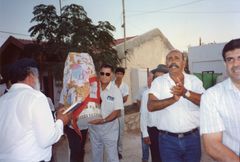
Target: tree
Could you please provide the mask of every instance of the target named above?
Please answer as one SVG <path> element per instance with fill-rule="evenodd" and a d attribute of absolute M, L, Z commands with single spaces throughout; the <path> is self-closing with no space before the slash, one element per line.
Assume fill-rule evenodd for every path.
<path fill-rule="evenodd" d="M 118 56 L 116 50 L 112 48 L 114 39 L 111 32 L 115 30 L 115 27 L 111 25 L 108 21 L 101 21 L 96 25 L 93 24 L 91 19 L 88 17 L 86 12 L 83 7 L 75 4 L 67 5 L 62 8 L 62 13 L 59 17 L 56 12 L 56 8 L 51 5 L 47 5 L 41 4 L 34 7 L 34 12 L 33 10 L 34 18 L 30 21 L 36 23 L 36 25 L 33 25 L 29 30 L 31 36 L 37 39 L 38 43 L 42 43 L 43 49 L 42 47 L 43 53 L 47 53 L 47 59 L 50 60 L 60 61 L 64 61 L 66 57 L 68 52 L 88 52 L 93 58 L 97 70 L 102 63 L 107 63 L 112 65 L 115 67 L 121 63 L 121 61 Z"/>

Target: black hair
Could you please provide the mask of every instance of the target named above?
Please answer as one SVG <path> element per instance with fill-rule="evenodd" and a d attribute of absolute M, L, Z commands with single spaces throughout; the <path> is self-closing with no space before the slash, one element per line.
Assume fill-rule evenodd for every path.
<path fill-rule="evenodd" d="M 239 49 L 238 48 L 240 49 L 240 39 L 234 39 L 230 41 L 224 46 L 224 47 L 222 51 L 222 56 L 224 61 L 226 61 L 226 60 L 225 56 L 226 52 L 231 51 L 235 49 Z"/>
<path fill-rule="evenodd" d="M 125 69 L 122 67 L 117 67 L 115 71 L 115 73 L 120 72 L 124 74 L 125 74 Z"/>
<path fill-rule="evenodd" d="M 12 84 L 17 83 L 19 81 L 23 81 L 31 72 L 32 74 L 31 68 L 38 68 L 37 63 L 32 59 L 28 58 L 25 58 L 18 60 L 14 63 L 10 65 L 9 72 L 9 80 L 10 80 Z"/>
<path fill-rule="evenodd" d="M 111 72 L 115 71 L 114 70 L 112 65 L 107 64 L 103 64 L 102 66 L 101 64 L 100 70 L 103 68 L 107 68 L 111 69 Z"/>

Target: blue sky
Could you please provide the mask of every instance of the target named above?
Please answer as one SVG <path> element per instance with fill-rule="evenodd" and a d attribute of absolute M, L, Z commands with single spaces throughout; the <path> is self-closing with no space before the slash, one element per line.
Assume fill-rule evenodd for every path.
<path fill-rule="evenodd" d="M 240 0 L 169 0 L 125 0 L 126 16 L 126 26 L 127 36 L 139 35 L 158 27 L 169 40 L 175 48 L 186 51 L 188 46 L 197 46 L 200 36 L 203 43 L 222 42 L 226 42 L 231 39 L 240 37 L 240 7 Z M 59 0 L 23 0 L 0 0 L 0 47 L 10 34 L 18 38 L 28 39 L 28 30 L 33 24 L 29 23 L 33 16 L 33 7 L 39 4 L 53 4 L 59 12 Z M 116 39 L 123 37 L 122 20 L 122 0 L 62 0 L 62 6 L 73 3 L 83 6 L 89 17 L 95 24 L 99 21 L 108 21 L 117 28 L 113 34 Z M 16 35 L 8 33 L 19 33 Z"/>

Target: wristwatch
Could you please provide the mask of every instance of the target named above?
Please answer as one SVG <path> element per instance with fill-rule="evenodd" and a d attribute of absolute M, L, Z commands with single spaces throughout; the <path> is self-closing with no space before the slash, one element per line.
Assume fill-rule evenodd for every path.
<path fill-rule="evenodd" d="M 189 98 L 190 96 L 191 95 L 189 90 L 188 89 L 184 95 L 184 97 L 185 97 Z"/>

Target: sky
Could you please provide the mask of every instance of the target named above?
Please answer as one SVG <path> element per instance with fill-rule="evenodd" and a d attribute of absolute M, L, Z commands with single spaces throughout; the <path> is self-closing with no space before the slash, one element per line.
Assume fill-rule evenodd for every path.
<path fill-rule="evenodd" d="M 200 37 L 202 42 L 206 44 L 215 42 L 218 43 L 227 42 L 232 39 L 240 37 L 240 0 L 155 0 L 125 0 L 126 28 L 126 36 L 129 37 L 143 34 L 155 28 L 159 29 L 176 49 L 187 51 L 188 47 L 193 46 L 197 46 L 199 42 Z M 34 24 L 30 22 L 33 17 L 33 7 L 39 4 L 51 4 L 55 6 L 59 15 L 59 0 L 0 0 L 0 47 L 4 42 L 12 34 L 15 38 L 29 39 L 28 29 Z M 61 0 L 62 6 L 74 3 L 83 6 L 88 16 L 96 25 L 98 21 L 108 21 L 117 29 L 113 34 L 115 39 L 123 38 L 123 28 L 121 27 L 123 23 L 122 12 L 122 0 Z"/>

